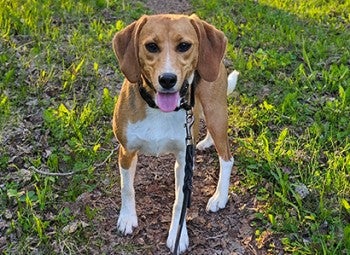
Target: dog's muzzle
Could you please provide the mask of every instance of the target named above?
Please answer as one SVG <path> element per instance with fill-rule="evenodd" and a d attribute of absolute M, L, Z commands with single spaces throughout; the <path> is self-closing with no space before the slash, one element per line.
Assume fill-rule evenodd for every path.
<path fill-rule="evenodd" d="M 195 71 L 191 84 L 190 85 L 187 79 L 186 79 L 183 84 L 180 91 L 171 92 L 171 89 L 167 91 L 165 90 L 161 92 L 160 91 L 156 91 L 152 83 L 148 79 L 143 76 L 138 82 L 139 91 L 142 98 L 145 100 L 149 107 L 153 108 L 157 108 L 165 112 L 177 111 L 181 109 L 185 109 L 186 110 L 193 106 L 192 103 L 194 104 L 194 89 L 198 83 L 200 79 L 200 77 L 197 71 Z M 156 94 L 155 101 L 152 96 L 152 95 L 147 92 L 146 88 L 143 87 L 143 81 L 147 82 L 146 83 Z M 170 74 L 168 77 L 162 77 L 169 85 L 174 82 L 173 74 L 167 73 Z M 191 87 L 191 94 L 189 91 L 189 87 Z M 187 101 L 189 95 L 191 100 Z M 176 74 L 174 75 L 176 79 L 177 80 Z M 162 75 L 160 75 L 159 78 L 160 79 Z"/>

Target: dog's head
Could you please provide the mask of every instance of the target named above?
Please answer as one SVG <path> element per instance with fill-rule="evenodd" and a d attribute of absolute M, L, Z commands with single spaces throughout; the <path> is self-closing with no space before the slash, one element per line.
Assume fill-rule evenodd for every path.
<path fill-rule="evenodd" d="M 150 81 L 157 93 L 156 97 L 156 101 L 159 107 L 164 110 L 172 108 L 171 104 L 177 100 L 179 96 L 179 92 L 186 79 L 190 84 L 193 79 L 196 69 L 203 80 L 211 82 L 217 79 L 221 62 L 226 48 L 226 38 L 223 33 L 211 25 L 201 20 L 195 15 L 190 16 L 180 15 L 154 15 L 152 16 L 143 16 L 137 21 L 131 24 L 121 31 L 116 34 L 113 40 L 113 49 L 119 61 L 120 67 L 127 79 L 132 83 L 138 82 L 142 76 Z"/>

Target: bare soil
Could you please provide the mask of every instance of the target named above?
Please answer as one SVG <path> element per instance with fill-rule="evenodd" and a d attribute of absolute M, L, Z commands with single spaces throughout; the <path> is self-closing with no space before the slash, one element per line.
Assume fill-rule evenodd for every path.
<path fill-rule="evenodd" d="M 173 174 L 174 158 L 169 155 L 160 157 L 140 156 L 135 181 L 137 209 L 139 224 L 132 235 L 124 236 L 118 233 L 116 226 L 120 205 L 119 183 L 115 184 L 112 192 L 108 195 L 97 190 L 91 193 L 83 194 L 72 207 L 77 214 L 87 206 L 98 209 L 100 216 L 93 222 L 95 234 L 87 234 L 87 236 L 94 236 L 89 245 L 91 253 L 122 254 L 171 254 L 165 244 L 171 219 L 172 206 L 174 199 L 174 178 Z M 254 229 L 251 225 L 255 218 L 255 213 L 258 209 L 259 205 L 253 194 L 245 193 L 238 195 L 232 191 L 226 208 L 216 213 L 210 213 L 205 210 L 207 201 L 215 190 L 218 174 L 218 161 L 214 148 L 203 152 L 197 152 L 193 184 L 194 188 L 192 196 L 192 203 L 187 215 L 187 223 L 190 240 L 190 246 L 186 254 L 266 254 L 265 249 L 258 249 L 254 239 Z M 239 186 L 239 177 L 233 172 L 231 179 L 232 185 Z M 102 248 L 97 244 L 103 242 Z M 115 164 L 117 170 L 117 161 Z M 93 248 L 96 243 L 96 249 Z M 265 246 L 262 242 L 260 245 Z"/>
<path fill-rule="evenodd" d="M 190 14 L 192 11 L 192 7 L 188 1 L 186 0 L 168 0 L 164 1 L 160 0 L 146 0 L 146 5 L 154 14 L 167 13 L 169 13 Z"/>

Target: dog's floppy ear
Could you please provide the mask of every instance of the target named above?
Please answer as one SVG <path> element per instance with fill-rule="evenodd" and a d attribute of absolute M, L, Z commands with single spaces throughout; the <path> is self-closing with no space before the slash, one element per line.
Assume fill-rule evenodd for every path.
<path fill-rule="evenodd" d="M 212 82 L 216 80 L 218 76 L 221 62 L 223 58 L 226 48 L 227 40 L 223 32 L 220 31 L 213 26 L 204 21 L 200 20 L 196 15 L 190 15 L 191 22 L 195 29 L 199 40 L 199 54 L 197 68 L 200 75 L 203 79 L 207 81 Z"/>
<path fill-rule="evenodd" d="M 142 27 L 146 22 L 148 16 L 142 16 L 140 19 L 132 23 L 122 30 L 116 33 L 112 41 L 113 47 L 114 52 L 119 62 L 119 65 L 121 70 L 125 76 L 130 82 L 135 83 L 140 79 L 141 72 L 139 63 L 138 58 L 138 38 Z"/>

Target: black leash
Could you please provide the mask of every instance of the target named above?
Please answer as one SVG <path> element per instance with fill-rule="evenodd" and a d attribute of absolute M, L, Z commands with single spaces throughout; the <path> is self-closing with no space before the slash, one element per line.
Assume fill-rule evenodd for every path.
<path fill-rule="evenodd" d="M 185 171 L 183 190 L 183 194 L 184 194 L 181 212 L 180 217 L 175 244 L 174 250 L 174 254 L 177 255 L 178 253 L 178 248 L 181 235 L 182 229 L 186 216 L 186 212 L 187 208 L 190 208 L 191 202 L 192 186 L 193 188 L 192 182 L 194 162 L 194 158 L 195 154 L 194 145 L 191 129 L 194 122 L 194 118 L 192 110 L 192 106 L 190 109 L 186 111 L 186 121 L 185 125 L 186 131 L 186 155 L 185 160 L 186 160 L 184 172 Z"/>
<path fill-rule="evenodd" d="M 190 95 L 190 100 L 189 104 L 185 101 L 186 109 L 186 121 L 185 125 L 186 133 L 186 144 L 185 167 L 185 172 L 183 188 L 183 194 L 184 194 L 181 212 L 180 217 L 175 244 L 174 250 L 174 254 L 177 255 L 178 253 L 178 248 L 181 235 L 182 229 L 186 216 L 187 208 L 190 208 L 191 204 L 191 197 L 193 185 L 192 185 L 194 162 L 195 153 L 194 146 L 194 142 L 192 134 L 192 128 L 194 121 L 194 117 L 192 109 L 195 103 L 195 86 L 199 80 L 199 76 L 196 72 L 193 83 L 191 84 Z"/>

